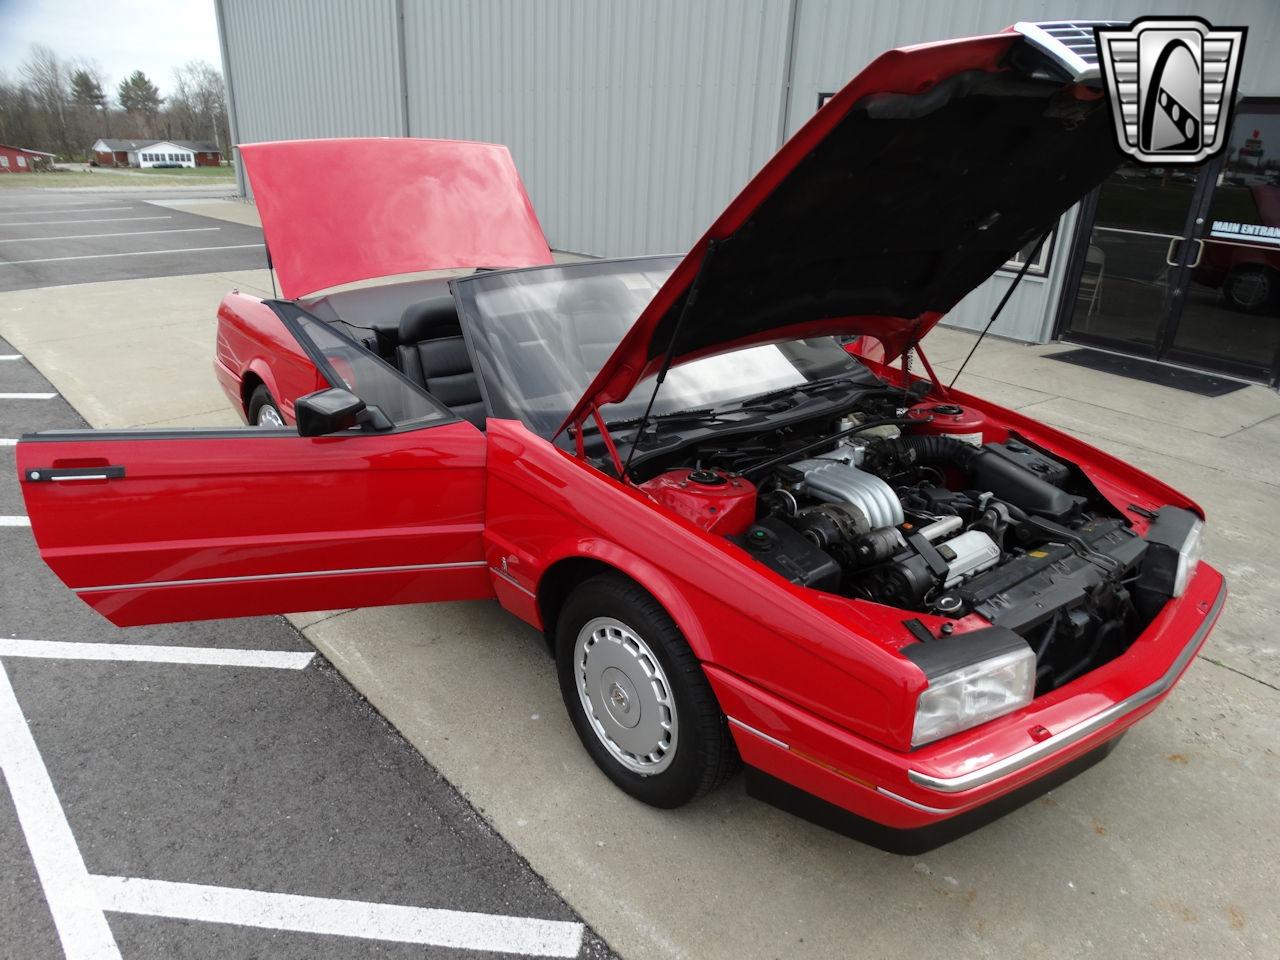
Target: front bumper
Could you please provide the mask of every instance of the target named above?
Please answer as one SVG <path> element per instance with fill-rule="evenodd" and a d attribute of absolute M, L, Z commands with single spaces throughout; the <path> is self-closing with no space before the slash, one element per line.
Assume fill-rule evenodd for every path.
<path fill-rule="evenodd" d="M 1106 755 L 1127 728 L 1152 711 L 1173 687 L 1205 641 L 1225 602 L 1226 584 L 1215 569 L 1202 563 L 1183 597 L 1168 606 L 1122 656 L 1012 714 L 911 752 L 894 751 L 852 734 L 713 667 L 707 669 L 749 769 L 749 789 L 763 799 L 887 849 L 910 853 L 930 848 L 986 823 L 1081 771 Z"/>

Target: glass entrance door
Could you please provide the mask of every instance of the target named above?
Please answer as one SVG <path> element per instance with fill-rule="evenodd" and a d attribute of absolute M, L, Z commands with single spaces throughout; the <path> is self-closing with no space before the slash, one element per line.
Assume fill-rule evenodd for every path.
<path fill-rule="evenodd" d="M 1255 104 L 1244 107 L 1234 121 L 1229 147 L 1223 155 L 1196 168 L 1124 166 L 1105 182 L 1082 209 L 1083 222 L 1091 224 L 1076 250 L 1077 283 L 1067 287 L 1061 330 L 1065 339 L 1275 383 L 1280 375 L 1280 104 Z M 1274 150 L 1277 159 L 1268 160 L 1267 148 Z"/>
<path fill-rule="evenodd" d="M 1204 191 L 1204 170 L 1193 168 L 1151 168 L 1128 163 L 1102 184 L 1094 203 L 1092 225 L 1083 257 L 1076 296 L 1065 332 L 1070 338 L 1145 356 L 1159 357 L 1170 317 L 1179 304 L 1181 275 L 1180 259 L 1185 253 L 1193 224 L 1189 214 Z"/>
<path fill-rule="evenodd" d="M 1181 312 L 1176 327 L 1170 330 L 1164 353 L 1169 359 L 1275 383 L 1280 352 L 1280 105 L 1267 104 L 1244 109 L 1234 122 L 1232 134 L 1203 217 L 1197 219 Z"/>

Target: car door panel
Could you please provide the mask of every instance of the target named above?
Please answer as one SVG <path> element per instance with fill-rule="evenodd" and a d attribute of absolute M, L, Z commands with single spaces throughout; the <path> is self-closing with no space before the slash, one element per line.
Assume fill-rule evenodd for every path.
<path fill-rule="evenodd" d="M 48 433 L 22 439 L 17 448 L 17 464 L 33 532 L 44 560 L 83 600 L 120 626 L 344 607 L 492 597 L 492 588 L 483 555 L 485 437 L 465 420 L 416 429 L 307 438 L 285 431 L 223 430 Z"/>

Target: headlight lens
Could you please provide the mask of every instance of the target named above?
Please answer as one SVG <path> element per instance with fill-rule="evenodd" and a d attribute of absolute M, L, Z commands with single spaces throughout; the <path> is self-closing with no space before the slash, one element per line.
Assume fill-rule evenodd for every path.
<path fill-rule="evenodd" d="M 1178 557 L 1172 593 L 1172 597 L 1180 597 L 1184 592 L 1199 563 L 1202 552 L 1202 540 L 1203 522 L 1197 520 L 1192 526 L 1178 553 Z"/>
<path fill-rule="evenodd" d="M 1035 655 L 1029 645 L 935 677 L 918 698 L 912 741 L 913 747 L 928 743 L 1010 712 L 1031 702 L 1034 696 L 1035 678 Z"/>

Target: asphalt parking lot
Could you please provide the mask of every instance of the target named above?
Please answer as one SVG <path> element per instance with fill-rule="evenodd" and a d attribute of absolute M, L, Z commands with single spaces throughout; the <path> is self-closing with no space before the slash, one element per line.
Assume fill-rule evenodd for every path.
<path fill-rule="evenodd" d="M 87 424 L 17 349 L 0 339 L 0 845 L 0 958 L 271 958 L 610 956 L 608 948 L 448 782 L 379 715 L 285 619 L 275 617 L 120 631 L 87 609 L 44 566 L 31 539 L 14 467 L 15 440 L 26 431 L 83 427 Z"/>
<path fill-rule="evenodd" d="M 265 256 L 260 228 L 204 217 L 170 207 L 150 194 L 86 193 L 38 193 L 26 190 L 22 196 L 5 195 L 0 201 L 0 291 L 115 280 L 243 269 L 263 264 Z"/>
<path fill-rule="evenodd" d="M 1169 481 L 1203 503 L 1209 515 L 1207 555 L 1228 577 L 1233 592 L 1216 632 L 1167 703 L 1130 733 L 1110 759 L 1034 803 L 960 841 L 915 859 L 881 854 L 746 798 L 741 780 L 680 811 L 654 811 L 624 797 L 590 765 L 564 716 L 552 668 L 539 635 L 491 604 L 471 603 L 321 612 L 289 618 L 302 635 L 431 764 L 586 923 L 623 956 L 689 958 L 877 956 L 1275 958 L 1280 935 L 1274 892 L 1280 881 L 1280 763 L 1280 653 L 1271 626 L 1280 614 L 1280 516 L 1275 510 L 1280 452 L 1280 396 L 1259 386 L 1207 400 L 1046 360 L 1060 345 L 1025 347 L 992 337 L 978 351 L 960 386 L 1067 430 Z M 217 298 L 231 286 L 265 295 L 270 282 L 261 268 L 205 274 L 193 256 L 192 276 L 152 277 L 0 293 L 0 330 L 52 383 L 22 372 L 21 391 L 60 393 L 95 426 L 226 424 L 235 421 L 208 370 Z M 119 830 L 88 794 L 64 795 L 63 778 L 77 777 L 70 762 L 44 758 L 90 870 L 186 883 L 252 885 L 243 863 L 184 875 L 97 860 L 98 852 L 135 850 L 157 864 L 184 845 L 187 819 L 158 820 L 165 840 L 105 839 L 89 820 Z M 90 730 L 67 728 L 106 755 L 83 764 L 121 779 L 140 769 L 135 797 L 170 764 L 185 777 L 201 764 L 170 746 L 164 763 L 132 753 L 130 732 L 83 706 L 65 713 L 89 720 Z M 39 589 L 60 596 L 68 617 L 114 641 L 249 647 L 237 623 L 178 626 L 157 631 L 114 631 L 47 578 Z M 274 955 L 272 944 L 216 938 L 259 935 L 230 926 L 148 919 L 150 923 L 208 938 L 210 956 Z M 61 723 L 58 703 L 41 705 L 14 668 L 52 670 L 57 661 L 21 661 L 0 655 L 24 712 L 46 724 Z M 939 373 L 948 378 L 973 341 L 968 334 L 939 328 L 925 346 Z M 310 797 L 311 781 L 287 780 L 287 814 L 317 818 L 330 793 L 323 787 Z M 208 766 L 233 783 L 259 741 L 231 739 Z M 242 858 L 276 822 L 263 815 L 243 817 L 226 845 Z M 203 752 L 211 738 L 157 710 L 148 714 L 178 746 Z M 309 712 L 290 700 L 271 706 L 232 699 L 245 716 L 274 716 L 307 729 Z M 208 702 L 195 683 L 173 695 L 190 711 Z M 397 900 L 370 885 L 358 896 L 430 906 L 429 894 Z M 177 666 L 75 663 L 70 668 L 174 670 Z M 0 889 L 1 910 L 42 902 Z M 49 726 L 32 731 L 43 755 L 58 741 Z M 379 828 L 353 811 L 348 828 L 368 837 Z M 208 206 L 209 218 L 242 216 L 243 205 Z M 22 406 L 24 422 L 42 426 L 38 403 Z M 107 912 L 113 932 L 141 920 Z M 130 800 L 133 817 L 160 816 L 155 809 Z M 298 761 L 316 764 L 328 771 L 322 749 Z M 263 881 L 255 889 L 292 893 L 290 886 Z M 291 942 L 323 943 L 311 935 L 280 933 Z M 334 711 L 341 724 L 361 724 L 360 715 Z M 229 809 L 242 813 L 235 793 L 221 793 Z M 26 592 L 5 606 L 20 611 L 29 604 Z M 319 884 L 321 897 L 354 895 Z M 503 907 L 508 915 L 561 917 Z M 140 674 L 142 686 L 158 692 L 159 682 Z M 322 862 L 306 854 L 299 874 Z M 218 805 L 200 795 L 199 814 Z M 404 790 L 387 778 L 376 789 Z M 13 568 L 36 561 L 16 554 Z"/>

